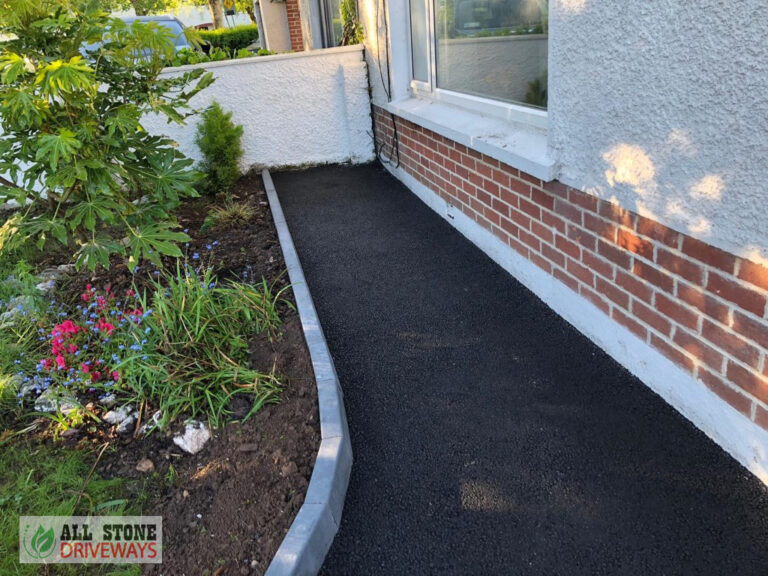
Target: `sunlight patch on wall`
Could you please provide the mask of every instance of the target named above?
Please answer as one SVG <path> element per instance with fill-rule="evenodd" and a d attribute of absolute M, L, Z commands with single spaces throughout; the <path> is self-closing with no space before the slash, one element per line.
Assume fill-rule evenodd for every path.
<path fill-rule="evenodd" d="M 756 247 L 752 246 L 747 246 L 742 253 L 743 258 L 768 268 L 768 258 L 764 255 L 762 250 Z"/>
<path fill-rule="evenodd" d="M 605 171 L 605 178 L 610 186 L 614 187 L 618 184 L 626 184 L 634 187 L 637 194 L 644 195 L 647 191 L 647 187 L 653 183 L 656 172 L 654 164 L 648 155 L 641 147 L 625 144 L 620 144 L 603 154 L 603 158 L 611 167 Z"/>
<path fill-rule="evenodd" d="M 377 11 L 376 4 L 379 0 L 363 0 L 361 8 L 361 12 L 363 15 L 363 24 L 365 32 L 365 43 L 367 48 L 373 51 L 374 54 L 379 47 L 379 26 L 376 20 Z"/>
<path fill-rule="evenodd" d="M 711 174 L 705 176 L 694 184 L 691 188 L 690 193 L 691 198 L 696 199 L 700 199 L 721 200 L 725 186 L 722 176 Z"/>
<path fill-rule="evenodd" d="M 560 0 L 560 7 L 562 11 L 572 13 L 579 13 L 583 11 L 586 4 L 586 0 Z"/>

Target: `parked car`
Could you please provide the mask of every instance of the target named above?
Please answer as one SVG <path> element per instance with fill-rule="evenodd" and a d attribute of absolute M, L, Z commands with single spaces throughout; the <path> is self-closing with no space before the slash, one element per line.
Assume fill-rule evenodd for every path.
<path fill-rule="evenodd" d="M 192 48 L 184 32 L 186 27 L 180 20 L 173 16 L 169 15 L 151 15 L 145 16 L 122 17 L 121 19 L 128 24 L 138 21 L 143 23 L 154 22 L 161 26 L 168 28 L 175 37 L 175 50 L 177 51 L 187 48 Z"/>

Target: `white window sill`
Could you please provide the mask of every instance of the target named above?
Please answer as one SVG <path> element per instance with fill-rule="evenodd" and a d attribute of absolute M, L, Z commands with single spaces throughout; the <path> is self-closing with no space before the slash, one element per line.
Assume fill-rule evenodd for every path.
<path fill-rule="evenodd" d="M 409 98 L 389 103 L 386 107 L 389 112 L 520 170 L 544 181 L 552 181 L 555 176 L 555 163 L 548 153 L 546 133 L 533 127 L 526 127 L 500 119 L 486 116 L 454 105 L 427 99 Z"/>

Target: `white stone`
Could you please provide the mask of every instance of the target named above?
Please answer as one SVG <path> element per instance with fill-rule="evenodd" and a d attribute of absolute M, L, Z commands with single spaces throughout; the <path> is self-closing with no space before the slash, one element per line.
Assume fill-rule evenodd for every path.
<path fill-rule="evenodd" d="M 59 391 L 57 392 L 52 389 L 48 389 L 41 394 L 35 401 L 34 407 L 37 412 L 51 413 L 60 412 L 64 414 L 68 414 L 76 409 L 79 405 L 75 397 L 69 391 Z"/>
<path fill-rule="evenodd" d="M 100 404 L 105 407 L 110 408 L 116 404 L 117 400 L 116 395 L 109 393 L 99 400 Z"/>
<path fill-rule="evenodd" d="M 36 285 L 36 289 L 44 294 L 48 294 L 52 293 L 55 289 L 56 285 L 56 280 L 50 279 L 51 280 L 46 280 Z"/>
<path fill-rule="evenodd" d="M 173 437 L 173 442 L 183 450 L 188 453 L 193 454 L 199 452 L 211 437 L 210 431 L 207 425 L 201 422 L 193 420 L 186 423 L 184 432 Z"/>
<path fill-rule="evenodd" d="M 162 420 L 163 414 L 162 410 L 158 410 L 152 415 L 151 419 L 145 422 L 140 426 L 139 430 L 139 434 L 143 435 L 147 434 L 156 428 L 160 428 L 160 421 Z"/>
<path fill-rule="evenodd" d="M 16 296 L 10 300 L 7 306 L 7 311 L 0 314 L 0 324 L 11 322 L 23 312 L 18 308 L 29 309 L 32 303 L 30 296 Z"/>
<path fill-rule="evenodd" d="M 132 406 L 126 405 L 113 410 L 108 411 L 103 417 L 103 420 L 109 424 L 116 425 L 118 433 L 123 434 L 129 434 L 133 429 L 138 416 L 138 412 L 136 412 Z"/>

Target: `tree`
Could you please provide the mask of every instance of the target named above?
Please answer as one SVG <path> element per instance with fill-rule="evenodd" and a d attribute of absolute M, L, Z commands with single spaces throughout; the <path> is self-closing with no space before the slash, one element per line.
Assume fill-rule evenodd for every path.
<path fill-rule="evenodd" d="M 191 169 L 192 161 L 184 157 L 169 138 L 148 134 L 140 123 L 147 113 L 166 115 L 169 121 L 181 123 L 192 113 L 188 100 L 213 81 L 212 74 L 196 69 L 171 78 L 159 75 L 174 52 L 174 38 L 169 30 L 152 22 L 128 24 L 103 12 L 97 0 L 3 0 L 0 4 L 0 34 L 9 39 L 0 45 L 0 172 L 0 202 L 16 201 L 20 207 L 0 228 L 0 250 L 35 243 L 41 251 L 50 240 L 72 248 L 77 266 L 108 267 L 111 254 L 125 255 L 132 269 L 144 258 L 160 264 L 159 255 L 182 256 L 176 243 L 188 239 L 175 229 L 176 225 L 171 213 L 183 196 L 194 196 L 198 174 Z"/>
<path fill-rule="evenodd" d="M 101 5 L 105 10 L 112 11 L 118 11 L 127 10 L 132 8 L 137 16 L 159 13 L 163 13 L 174 10 L 181 4 L 180 0 L 101 0 Z"/>
<path fill-rule="evenodd" d="M 222 0 L 189 0 L 192 4 L 200 6 L 207 5 L 211 11 L 213 24 L 217 28 L 226 26 L 226 23 L 223 12 L 223 5 Z M 253 24 L 258 24 L 258 20 L 254 8 L 253 0 L 234 0 L 235 10 L 240 13 L 246 13 Z M 217 27 L 212 4 L 214 2 L 218 3 L 218 9 L 222 10 L 221 15 L 222 25 Z"/>
<path fill-rule="evenodd" d="M 215 29 L 226 27 L 226 23 L 223 10 L 222 0 L 206 0 L 211 14 L 213 24 Z"/>

